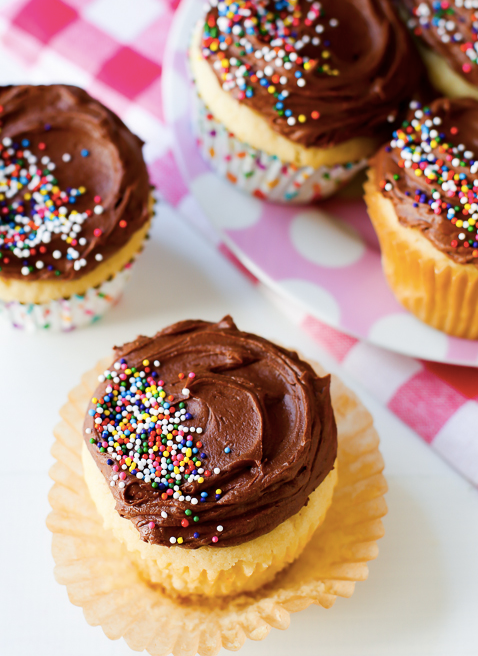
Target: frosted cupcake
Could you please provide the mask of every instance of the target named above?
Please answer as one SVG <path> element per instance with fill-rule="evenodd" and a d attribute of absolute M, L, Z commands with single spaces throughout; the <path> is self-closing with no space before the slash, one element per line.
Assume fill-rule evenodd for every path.
<path fill-rule="evenodd" d="M 336 481 L 337 431 L 329 393 L 330 377 L 321 378 L 295 354 L 257 336 L 239 331 L 229 316 L 218 323 L 185 321 L 166 328 L 152 338 L 142 337 L 115 350 L 115 360 L 101 378 L 85 419 L 83 459 L 85 476 L 89 491 L 105 524 L 126 547 L 146 578 L 177 594 L 225 595 L 258 589 L 298 556 L 327 513 Z"/>
<path fill-rule="evenodd" d="M 433 327 L 455 336 L 478 339 L 478 102 L 472 99 L 437 99 L 427 107 L 413 102 L 408 119 L 389 144 L 383 147 L 372 161 L 365 196 L 370 216 L 380 241 L 384 271 L 390 285 L 400 302 L 420 319 Z"/>
<path fill-rule="evenodd" d="M 327 0 L 320 2 L 305 0 L 227 0 L 220 2 L 210 0 L 206 14 L 197 27 L 190 50 L 190 61 L 198 95 L 195 123 L 202 153 L 215 170 L 242 189 L 258 197 L 275 201 L 303 203 L 327 197 L 337 190 L 362 168 L 388 132 L 401 107 L 409 101 L 421 78 L 419 58 L 405 28 L 388 0 Z"/>
<path fill-rule="evenodd" d="M 142 155 L 142 141 L 132 134 L 117 116 L 81 89 L 66 85 L 34 86 L 8 86 L 0 89 L 0 313 L 17 327 L 67 330 L 84 325 L 100 317 L 119 297 L 130 272 L 131 263 L 141 249 L 149 227 L 152 211 L 152 201 L 147 170 Z"/>
<path fill-rule="evenodd" d="M 432 0 L 402 0 L 408 11 L 407 19 L 409 26 L 422 45 L 420 49 L 432 83 L 442 94 L 451 97 L 473 97 L 478 99 L 478 43 L 477 39 L 478 11 L 478 3 L 468 0 L 450 0 L 443 2 Z"/>

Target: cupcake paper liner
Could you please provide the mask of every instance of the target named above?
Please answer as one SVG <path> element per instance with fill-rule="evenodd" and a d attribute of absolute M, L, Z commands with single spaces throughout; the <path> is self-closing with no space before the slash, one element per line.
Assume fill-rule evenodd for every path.
<path fill-rule="evenodd" d="M 75 295 L 71 297 L 38 304 L 13 301 L 8 302 L 0 300 L 0 318 L 8 321 L 16 328 L 24 329 L 32 331 L 44 329 L 67 332 L 87 325 L 101 318 L 107 310 L 118 302 L 131 273 L 132 265 L 131 262 L 111 279 L 94 288 L 90 288 L 84 295 Z"/>
<path fill-rule="evenodd" d="M 310 166 L 299 167 L 291 163 L 285 163 L 276 156 L 270 155 L 239 140 L 220 122 L 216 120 L 199 95 L 195 93 L 193 125 L 201 152 L 204 158 L 218 174 L 228 180 L 238 188 L 261 199 L 276 202 L 301 204 L 326 198 L 335 193 L 351 179 L 355 174 L 366 166 L 367 159 L 356 162 L 320 167 L 316 169 Z"/>
<path fill-rule="evenodd" d="M 365 197 L 369 214 L 380 242 L 384 273 L 393 292 L 402 305 L 424 323 L 448 334 L 461 338 L 478 339 L 478 268 L 472 264 L 461 265 L 456 263 L 432 245 L 418 230 L 402 226 L 399 222 L 393 204 L 381 194 L 375 183 L 375 174 L 369 170 L 369 180 L 365 185 Z"/>
<path fill-rule="evenodd" d="M 286 629 L 290 622 L 290 614 L 306 608 L 312 603 L 330 609 L 337 596 L 351 597 L 356 581 L 366 580 L 368 573 L 367 562 L 378 555 L 377 540 L 384 535 L 381 519 L 387 512 L 384 496 L 387 488 L 382 472 L 384 464 L 378 448 L 379 440 L 370 415 L 354 395 L 338 380 L 333 377 L 332 396 L 338 427 L 339 442 L 338 461 L 339 480 L 325 521 L 314 534 L 301 556 L 270 583 L 257 591 L 219 600 L 204 599 L 200 602 L 170 597 L 161 586 L 149 583 L 142 577 L 131 561 L 126 550 L 103 525 L 84 482 L 81 456 L 83 419 L 88 402 L 97 385 L 97 377 L 111 361 L 109 357 L 83 377 L 82 383 L 71 391 L 68 402 L 61 410 L 62 421 L 55 430 L 56 441 L 51 451 L 56 461 L 49 474 L 55 482 L 48 497 L 53 511 L 46 522 L 53 535 L 52 547 L 57 582 L 66 585 L 71 603 L 82 607 L 88 624 L 99 625 L 111 640 L 123 637 L 132 650 L 145 650 L 152 656 L 172 655 L 177 656 L 214 656 L 222 648 L 238 650 L 247 639 L 263 640 L 272 628 Z M 322 368 L 316 366 L 317 373 L 323 374 Z"/>

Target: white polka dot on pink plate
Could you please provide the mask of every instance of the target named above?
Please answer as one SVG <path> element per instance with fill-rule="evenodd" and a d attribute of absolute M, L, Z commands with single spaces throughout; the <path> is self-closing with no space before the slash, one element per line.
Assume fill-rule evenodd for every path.
<path fill-rule="evenodd" d="M 478 343 L 449 337 L 421 323 L 402 308 L 388 287 L 381 268 L 379 247 L 362 199 L 338 196 L 314 206 L 291 206 L 270 204 L 241 192 L 230 183 L 216 176 L 202 159 L 191 126 L 189 111 L 193 96 L 187 61 L 188 44 L 193 28 L 203 11 L 202 4 L 196 0 L 183 0 L 170 33 L 164 66 L 163 91 L 166 119 L 172 131 L 174 155 L 189 191 L 220 238 L 244 266 L 263 282 L 313 316 L 349 334 L 387 349 L 412 356 L 449 363 L 478 364 Z"/>

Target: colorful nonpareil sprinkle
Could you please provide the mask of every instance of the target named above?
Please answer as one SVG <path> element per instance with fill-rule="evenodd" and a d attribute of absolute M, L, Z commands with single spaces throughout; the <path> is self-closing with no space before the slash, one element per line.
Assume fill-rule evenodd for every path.
<path fill-rule="evenodd" d="M 289 93 L 285 85 L 295 83 L 300 88 L 305 87 L 307 82 L 304 76 L 306 72 L 327 76 L 336 76 L 340 72 L 332 63 L 333 59 L 328 40 L 324 36 L 325 29 L 334 29 L 339 25 L 338 20 L 327 15 L 320 2 L 311 0 L 307 3 L 305 11 L 299 0 L 209 0 L 209 11 L 205 22 L 202 43 L 203 56 L 207 59 L 214 57 L 213 65 L 222 81 L 222 88 L 227 91 L 237 88 L 239 100 L 253 97 L 261 85 L 271 96 L 271 102 L 278 116 L 285 117 L 289 126 L 321 117 L 316 109 L 310 115 L 302 114 L 295 116 L 287 104 Z M 314 58 L 300 52 L 307 44 L 314 46 Z M 228 58 L 225 52 L 233 45 L 238 50 L 240 56 Z M 241 58 L 253 54 L 258 64 L 253 66 Z M 265 45 L 257 49 L 257 42 Z"/>
<path fill-rule="evenodd" d="M 413 9 L 413 15 L 409 22 L 409 26 L 418 37 L 426 30 L 434 29 L 443 44 L 456 44 L 470 61 L 462 64 L 462 71 L 466 74 L 471 72 L 472 66 L 477 64 L 478 60 L 478 3 L 474 0 L 437 0 L 430 3 L 423 2 Z M 456 9 L 469 10 L 469 20 L 465 23 L 462 15 L 458 15 Z"/>
<path fill-rule="evenodd" d="M 418 102 L 412 102 L 411 107 L 414 111 L 414 118 L 409 122 L 405 120 L 400 129 L 396 131 L 388 149 L 400 149 L 400 156 L 398 166 L 417 178 L 417 187 L 414 193 L 406 191 L 415 208 L 425 205 L 435 214 L 448 221 L 457 228 L 456 233 L 450 239 L 449 247 L 452 251 L 459 248 L 470 249 L 474 258 L 478 258 L 478 161 L 475 156 L 460 140 L 459 129 L 452 125 L 449 130 L 451 138 L 441 129 L 442 119 L 427 107 L 422 107 Z M 397 173 L 392 179 L 382 180 L 379 187 L 386 192 L 391 192 L 401 176 Z"/>
<path fill-rule="evenodd" d="M 87 191 L 84 186 L 60 188 L 55 172 L 57 165 L 47 154 L 48 149 L 44 142 L 37 143 L 35 147 L 43 153 L 37 157 L 32 151 L 34 147 L 28 138 L 16 143 L 6 136 L 0 143 L 0 269 L 9 264 L 12 257 L 22 261 L 21 274 L 26 277 L 45 268 L 60 275 L 52 264 L 46 265 L 44 261 L 46 255 L 52 255 L 55 260 L 74 260 L 73 268 L 77 272 L 88 263 L 84 255 L 88 246 L 88 240 L 81 235 L 84 223 L 94 214 L 102 214 L 101 198 L 97 196 L 93 208 L 80 212 L 75 209 L 75 204 Z M 61 234 L 64 246 L 51 249 L 50 245 L 53 235 Z M 62 155 L 62 166 L 68 166 L 72 157 L 68 152 Z"/>
<path fill-rule="evenodd" d="M 182 486 L 193 481 L 200 487 L 221 471 L 218 467 L 212 468 L 207 465 L 208 455 L 201 440 L 197 436 L 203 434 L 203 427 L 188 424 L 194 418 L 187 408 L 183 394 L 174 396 L 165 392 L 165 384 L 158 372 L 159 362 L 144 360 L 141 368 L 129 367 L 125 359 L 121 359 L 99 377 L 99 382 L 108 382 L 104 397 L 92 399 L 93 408 L 88 411 L 94 423 L 94 429 L 87 428 L 86 433 L 91 435 L 90 442 L 107 455 L 106 464 L 111 467 L 110 487 L 125 488 L 128 478 L 134 477 L 151 485 L 165 503 L 174 499 L 185 504 L 184 517 L 178 527 L 178 531 L 200 521 L 200 514 L 194 514 L 195 507 L 209 500 L 210 494 L 205 488 L 198 494 L 191 495 L 183 492 Z M 181 544 L 185 539 L 179 535 L 169 539 L 171 544 Z M 216 490 L 215 498 L 220 500 L 222 491 Z M 186 378 L 191 381 L 195 375 L 192 371 Z M 181 371 L 177 377 L 182 380 L 186 377 Z M 152 531 L 155 527 L 154 522 L 149 522 L 149 527 Z M 167 512 L 162 511 L 162 518 L 168 518 Z M 195 532 L 196 539 L 201 534 Z"/>

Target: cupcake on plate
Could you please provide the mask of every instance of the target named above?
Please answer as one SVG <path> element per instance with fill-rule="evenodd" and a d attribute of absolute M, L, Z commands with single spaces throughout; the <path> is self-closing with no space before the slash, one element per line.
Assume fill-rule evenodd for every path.
<path fill-rule="evenodd" d="M 117 116 L 81 89 L 64 85 L 38 86 L 21 85 L 0 88 L 0 315 L 5 315 L 15 326 L 27 328 L 49 328 L 67 330 L 84 325 L 100 317 L 119 297 L 130 273 L 131 263 L 141 249 L 149 227 L 153 206 L 148 174 L 142 154 L 142 141 L 130 132 Z"/>
<path fill-rule="evenodd" d="M 242 189 L 260 198 L 276 201 L 304 203 L 329 196 L 337 190 L 365 165 L 367 157 L 373 153 L 386 135 L 402 106 L 407 104 L 420 80 L 422 72 L 420 61 L 408 34 L 389 0 L 325 0 L 321 2 L 306 0 L 210 0 L 205 16 L 197 25 L 190 50 L 190 62 L 198 96 L 194 121 L 202 153 L 215 170 Z"/>
<path fill-rule="evenodd" d="M 372 161 L 365 196 L 370 216 L 380 241 L 384 271 L 388 281 L 399 301 L 425 323 L 454 336 L 473 339 L 478 339 L 478 101 L 471 99 L 437 99 L 428 106 L 412 103 L 408 118 L 394 134 L 392 141 L 381 149 Z"/>
<path fill-rule="evenodd" d="M 162 584 L 168 591 L 182 595 L 228 595 L 257 589 L 299 556 L 329 508 L 336 480 L 337 432 L 330 396 L 330 376 L 320 377 L 309 364 L 295 354 L 260 337 L 239 331 L 229 316 L 216 324 L 202 321 L 184 321 L 164 329 L 151 338 L 141 337 L 117 349 L 111 366 L 100 378 L 98 387 L 90 403 L 84 425 L 83 464 L 87 486 L 104 523 L 129 550 L 129 554 L 148 580 Z"/>
<path fill-rule="evenodd" d="M 429 73 L 430 81 L 441 93 L 449 97 L 473 97 L 478 99 L 478 3 L 467 0 L 449 0 L 445 2 L 433 0 L 403 0 L 409 26 L 421 44 L 420 50 Z"/>

